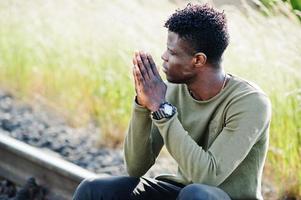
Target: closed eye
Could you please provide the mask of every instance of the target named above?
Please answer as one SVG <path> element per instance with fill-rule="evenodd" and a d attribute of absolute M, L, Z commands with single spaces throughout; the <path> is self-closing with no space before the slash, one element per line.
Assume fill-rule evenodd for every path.
<path fill-rule="evenodd" d="M 169 48 L 167 48 L 168 52 L 172 55 L 177 54 Z"/>

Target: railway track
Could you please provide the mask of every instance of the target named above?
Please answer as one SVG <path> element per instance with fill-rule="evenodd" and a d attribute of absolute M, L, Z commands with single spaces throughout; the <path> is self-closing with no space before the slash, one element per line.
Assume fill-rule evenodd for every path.
<path fill-rule="evenodd" d="M 72 163 L 66 161 L 43 150 L 36 148 L 12 138 L 2 134 L 0 134 L 0 176 L 5 178 L 19 185 L 24 185 L 28 179 L 28 178 L 33 177 L 36 179 L 37 183 L 47 189 L 47 199 L 52 200 L 70 200 L 77 186 L 83 179 L 92 177 L 107 176 L 106 174 L 96 174 L 86 170 Z"/>

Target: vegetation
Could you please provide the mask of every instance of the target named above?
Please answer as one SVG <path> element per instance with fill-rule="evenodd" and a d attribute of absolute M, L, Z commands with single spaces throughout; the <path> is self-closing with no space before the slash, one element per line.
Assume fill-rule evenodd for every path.
<path fill-rule="evenodd" d="M 260 0 L 265 6 L 270 7 L 276 6 L 274 5 L 278 3 L 286 2 L 291 5 L 291 7 L 295 10 L 301 11 L 301 0 Z"/>
<path fill-rule="evenodd" d="M 16 93 L 19 97 L 32 102 L 45 103 L 68 118 L 74 126 L 81 126 L 91 122 L 98 124 L 102 130 L 100 134 L 102 143 L 114 145 L 122 143 L 130 115 L 132 102 L 134 93 L 131 75 L 131 58 L 135 49 L 144 49 L 150 51 L 154 56 L 159 67 L 161 65 L 160 54 L 165 49 L 166 31 L 163 27 L 164 20 L 179 6 L 168 2 L 130 1 L 115 0 L 110 2 L 98 0 L 94 1 L 47 1 L 27 0 L 29 1 L 3 0 L 0 4 L 0 86 Z M 270 97 L 273 105 L 273 117 L 270 134 L 271 138 L 267 164 L 265 170 L 265 176 L 274 182 L 278 187 L 279 194 L 289 193 L 301 196 L 301 79 L 301 30 L 299 21 L 289 12 L 277 12 L 265 16 L 249 8 L 242 12 L 229 6 L 226 10 L 228 16 L 231 39 L 231 44 L 224 55 L 224 64 L 227 71 L 253 81 L 262 87 Z"/>

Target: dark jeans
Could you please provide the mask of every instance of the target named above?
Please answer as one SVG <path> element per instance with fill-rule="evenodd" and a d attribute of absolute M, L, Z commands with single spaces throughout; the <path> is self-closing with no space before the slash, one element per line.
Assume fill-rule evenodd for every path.
<path fill-rule="evenodd" d="M 191 184 L 186 186 L 184 185 L 167 180 L 160 180 L 148 178 L 143 177 L 139 178 L 124 176 L 118 176 L 116 177 L 111 177 L 91 179 L 84 180 L 77 188 L 73 197 L 73 200 L 231 200 L 229 196 L 222 190 L 218 188 L 202 184 Z"/>

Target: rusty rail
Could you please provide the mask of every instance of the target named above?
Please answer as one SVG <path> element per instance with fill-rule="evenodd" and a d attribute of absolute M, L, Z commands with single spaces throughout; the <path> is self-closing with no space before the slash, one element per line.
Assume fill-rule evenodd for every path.
<path fill-rule="evenodd" d="M 47 197 L 51 200 L 70 200 L 77 186 L 83 179 L 92 177 L 109 176 L 106 174 L 96 174 L 86 170 L 72 163 L 68 162 L 57 156 L 52 155 L 42 149 L 36 148 L 17 140 L 0 133 L 0 176 L 12 181 L 19 185 L 24 185 L 26 181 L 29 177 L 34 177 L 37 181 L 38 184 L 48 189 Z"/>

